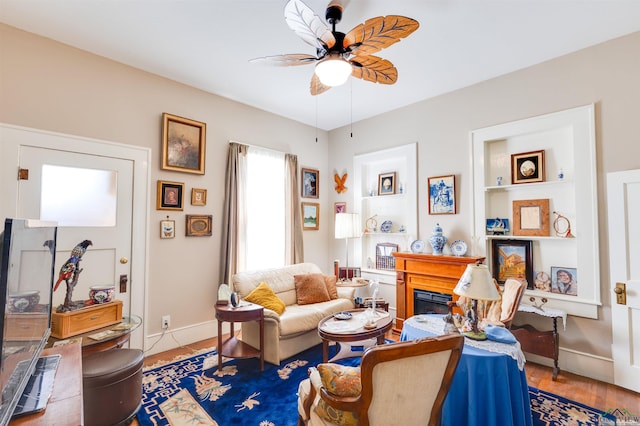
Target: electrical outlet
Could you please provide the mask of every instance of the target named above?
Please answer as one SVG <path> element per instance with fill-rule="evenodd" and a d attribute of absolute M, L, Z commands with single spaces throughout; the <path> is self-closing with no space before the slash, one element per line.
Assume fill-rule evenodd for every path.
<path fill-rule="evenodd" d="M 170 315 L 163 315 L 162 318 L 162 329 L 168 329 L 170 326 Z"/>

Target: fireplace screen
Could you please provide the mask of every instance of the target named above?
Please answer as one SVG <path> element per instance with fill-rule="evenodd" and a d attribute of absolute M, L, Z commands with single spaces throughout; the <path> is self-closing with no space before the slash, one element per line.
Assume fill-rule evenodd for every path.
<path fill-rule="evenodd" d="M 435 313 L 438 314 L 444 314 L 448 313 L 448 307 L 447 302 L 452 300 L 452 295 L 422 290 L 414 289 L 414 315 Z"/>

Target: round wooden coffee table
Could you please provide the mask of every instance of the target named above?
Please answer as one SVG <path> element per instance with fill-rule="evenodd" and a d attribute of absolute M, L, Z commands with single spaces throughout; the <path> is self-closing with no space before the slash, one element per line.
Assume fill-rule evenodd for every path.
<path fill-rule="evenodd" d="M 322 340 L 323 348 L 323 362 L 328 362 L 329 356 L 329 342 L 358 342 L 375 339 L 377 344 L 383 344 L 385 333 L 391 329 L 392 325 L 392 318 L 388 312 L 376 310 L 377 319 L 375 328 L 369 329 L 364 328 L 362 321 L 359 321 L 360 316 L 364 314 L 367 309 L 356 309 L 348 311 L 353 317 L 347 320 L 340 320 L 336 319 L 334 314 L 322 319 L 318 325 L 318 333 Z M 357 356 L 353 354 L 351 356 Z"/>

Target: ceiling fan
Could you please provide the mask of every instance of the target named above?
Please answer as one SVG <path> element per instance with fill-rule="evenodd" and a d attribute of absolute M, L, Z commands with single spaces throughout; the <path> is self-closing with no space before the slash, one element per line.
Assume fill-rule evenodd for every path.
<path fill-rule="evenodd" d="M 381 16 L 369 19 L 346 33 L 336 31 L 336 24 L 341 21 L 343 9 L 350 0 L 331 0 L 325 12 L 326 22 L 331 25 L 331 30 L 302 0 L 290 0 L 286 5 L 284 11 L 285 19 L 289 27 L 307 43 L 316 48 L 316 55 L 300 54 L 289 54 L 263 57 L 253 59 L 249 62 L 264 62 L 280 66 L 292 66 L 316 63 L 315 71 L 311 80 L 310 91 L 312 95 L 320 94 L 347 81 L 349 75 L 371 82 L 385 84 L 393 84 L 397 81 L 398 71 L 390 61 L 371 55 L 409 36 L 419 27 L 419 23 L 414 19 L 398 15 Z"/>

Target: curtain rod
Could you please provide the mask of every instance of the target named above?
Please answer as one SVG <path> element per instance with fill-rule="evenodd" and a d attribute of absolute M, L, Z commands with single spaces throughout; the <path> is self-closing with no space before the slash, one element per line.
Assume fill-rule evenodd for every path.
<path fill-rule="evenodd" d="M 271 148 L 263 147 L 263 146 L 246 143 L 232 140 L 230 140 L 229 143 L 235 143 L 249 147 L 258 148 L 256 149 L 261 149 L 278 153 L 287 154 L 291 154 L 290 152 L 282 151 Z"/>

